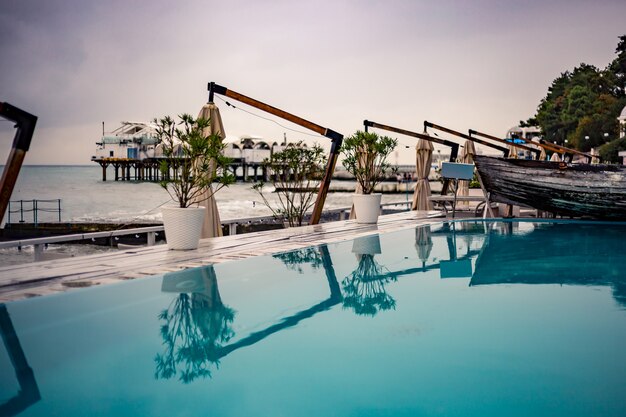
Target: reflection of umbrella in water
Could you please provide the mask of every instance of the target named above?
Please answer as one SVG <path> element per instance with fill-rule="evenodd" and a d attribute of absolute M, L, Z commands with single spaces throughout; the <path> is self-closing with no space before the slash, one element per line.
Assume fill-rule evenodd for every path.
<path fill-rule="evenodd" d="M 430 172 L 432 161 L 432 154 L 434 147 L 430 141 L 423 139 L 419 139 L 416 148 L 416 171 L 418 178 L 413 197 L 412 210 L 433 210 L 433 203 L 427 199 L 431 194 L 430 184 L 428 179 Z"/>
<path fill-rule="evenodd" d="M 217 237 L 223 235 L 221 225 L 219 214 L 212 186 L 200 196 L 197 201 L 199 205 L 206 207 L 203 225 L 202 229 L 201 238 Z M 203 106 L 198 116 L 200 118 L 210 120 L 210 124 L 203 132 L 204 136 L 214 135 L 218 135 L 222 140 L 226 137 L 218 107 L 212 101 Z"/>
<path fill-rule="evenodd" d="M 473 141 L 467 140 L 465 143 L 459 159 L 461 163 L 470 164 L 474 163 L 474 156 L 476 153 Z M 469 196 L 469 187 L 470 181 L 466 180 L 459 180 L 458 185 L 459 189 L 457 195 L 460 196 Z M 467 202 L 461 202 L 462 205 L 467 205 L 470 203 L 466 201 Z"/>
<path fill-rule="evenodd" d="M 415 246 L 419 258 L 422 262 L 422 267 L 424 267 L 430 256 L 433 246 L 433 241 L 432 241 L 430 225 L 425 226 L 417 227 L 415 233 L 416 233 L 415 242 Z"/>

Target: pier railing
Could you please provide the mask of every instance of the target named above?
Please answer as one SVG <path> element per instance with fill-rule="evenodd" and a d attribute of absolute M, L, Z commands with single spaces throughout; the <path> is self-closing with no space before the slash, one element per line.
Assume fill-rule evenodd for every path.
<path fill-rule="evenodd" d="M 61 199 L 47 200 L 42 200 L 35 199 L 31 200 L 21 200 L 9 201 L 7 213 L 7 223 L 12 224 L 12 213 L 13 215 L 13 221 L 15 221 L 16 216 L 19 212 L 19 223 L 25 223 L 24 215 L 32 217 L 32 221 L 36 226 L 39 221 L 39 217 L 40 213 L 55 213 L 55 217 L 61 222 Z"/>
<path fill-rule="evenodd" d="M 24 247 L 33 246 L 34 250 L 34 262 L 44 260 L 43 254 L 46 246 L 50 244 L 54 244 L 101 239 L 111 239 L 112 242 L 121 236 L 146 234 L 147 246 L 153 246 L 156 242 L 157 233 L 164 233 L 164 226 L 152 226 L 129 229 L 122 229 L 118 230 L 65 235 L 28 239 L 16 240 L 0 242 L 0 249 L 16 248 L 20 250 Z M 275 216 L 263 216 L 225 220 L 222 221 L 222 226 L 227 226 L 229 236 L 237 234 L 238 226 L 256 223 L 261 223 L 275 221 Z M 337 217 L 338 220 L 347 220 L 352 207 L 335 208 L 324 212 L 325 216 Z M 404 207 L 407 211 L 412 201 L 401 201 L 397 202 L 384 203 L 380 205 L 381 213 L 385 208 L 400 207 Z"/>

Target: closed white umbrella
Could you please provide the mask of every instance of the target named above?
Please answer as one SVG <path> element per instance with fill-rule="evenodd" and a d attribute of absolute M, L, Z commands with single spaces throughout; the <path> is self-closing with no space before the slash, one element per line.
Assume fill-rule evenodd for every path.
<path fill-rule="evenodd" d="M 472 164 L 474 161 L 474 156 L 476 153 L 473 141 L 467 140 L 465 143 L 459 159 L 461 163 Z M 458 191 L 457 196 L 469 196 L 469 187 L 470 181 L 464 180 L 460 180 L 458 184 Z M 466 201 L 461 203 L 464 205 L 468 205 L 470 203 Z"/>
<path fill-rule="evenodd" d="M 360 169 L 365 167 L 367 162 L 367 156 L 364 151 L 363 153 L 361 153 L 357 161 L 358 165 L 359 170 Z M 360 183 L 357 181 L 355 190 L 355 194 L 363 194 L 363 189 Z M 356 214 L 354 204 L 351 207 L 351 209 L 349 217 L 350 220 L 356 219 Z"/>
<path fill-rule="evenodd" d="M 433 242 L 431 236 L 431 232 L 430 225 L 426 225 L 421 227 L 417 227 L 416 229 L 415 247 L 417 251 L 418 257 L 422 262 L 422 267 L 425 267 L 426 263 L 429 259 L 431 252 L 433 248 Z"/>
<path fill-rule="evenodd" d="M 532 142 L 533 146 L 541 151 L 538 157 L 537 156 L 537 160 L 545 161 L 546 159 L 546 153 L 545 148 L 541 146 L 538 144 L 540 140 L 538 137 L 533 137 Z"/>
<path fill-rule="evenodd" d="M 199 196 L 197 200 L 198 205 L 206 207 L 202 229 L 201 238 L 218 237 L 223 236 L 219 214 L 212 187 L 210 187 L 206 192 Z M 218 107 L 212 101 L 203 106 L 197 117 L 210 120 L 209 126 L 204 130 L 203 134 L 207 136 L 215 134 L 219 136 L 222 140 L 226 137 Z"/>
<path fill-rule="evenodd" d="M 431 194 L 431 190 L 428 178 L 429 177 L 432 161 L 432 154 L 434 147 L 430 141 L 423 139 L 419 139 L 416 146 L 416 172 L 418 177 L 413 197 L 412 206 L 412 210 L 433 210 L 433 203 L 427 199 Z"/>
<path fill-rule="evenodd" d="M 547 154 L 545 148 L 542 147 L 541 150 L 541 152 L 538 159 L 542 161 L 545 161 L 547 157 Z"/>

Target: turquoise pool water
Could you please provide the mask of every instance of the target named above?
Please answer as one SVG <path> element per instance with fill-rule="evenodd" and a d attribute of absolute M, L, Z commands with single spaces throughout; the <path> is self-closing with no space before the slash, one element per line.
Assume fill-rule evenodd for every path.
<path fill-rule="evenodd" d="M 474 416 L 626 416 L 626 261 L 622 244 L 626 224 L 554 222 L 462 222 L 441 224 L 286 253 L 228 263 L 161 276 L 0 305 L 0 323 L 4 344 L 0 346 L 0 416 Z"/>

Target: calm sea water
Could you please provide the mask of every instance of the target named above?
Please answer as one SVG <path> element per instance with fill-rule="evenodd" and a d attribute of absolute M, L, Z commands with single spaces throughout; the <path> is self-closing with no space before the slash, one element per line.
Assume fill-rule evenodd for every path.
<path fill-rule="evenodd" d="M 22 168 L 11 200 L 52 200 L 61 199 L 62 222 L 141 222 L 161 220 L 160 206 L 171 201 L 167 192 L 157 183 L 102 181 L 100 167 L 95 164 L 91 166 L 26 166 Z M 271 215 L 271 211 L 261 203 L 259 195 L 251 188 L 251 184 L 237 183 L 221 190 L 215 195 L 222 220 L 259 216 Z M 351 193 L 329 193 L 326 201 L 325 208 L 347 207 L 351 205 Z M 57 213 L 39 213 L 39 221 L 58 221 Z M 407 198 L 407 194 L 383 195 L 383 201 L 401 201 Z M 19 220 L 19 213 L 11 213 L 12 221 Z M 31 213 L 24 216 L 25 222 L 32 222 Z M 267 193 L 268 198 L 273 201 L 276 197 L 271 193 Z M 108 178 L 112 177 L 112 171 L 109 167 Z M 18 209 L 17 205 L 11 209 Z M 5 215 L 4 222 L 8 221 Z"/>
<path fill-rule="evenodd" d="M 626 259 L 619 250 L 626 226 L 559 222 L 467 222 L 435 225 L 217 265 L 0 305 L 4 346 L 0 343 L 0 408 L 0 415 L 39 416 L 327 416 L 469 416 L 624 417 L 626 410 Z"/>
<path fill-rule="evenodd" d="M 171 203 L 170 195 L 157 183 L 142 182 L 102 181 L 101 168 L 97 164 L 86 166 L 23 166 L 17 182 L 11 200 L 54 200 L 61 199 L 61 222 L 112 222 L 129 224 L 161 221 L 160 206 Z M 272 215 L 271 211 L 263 204 L 257 192 L 251 189 L 251 183 L 237 183 L 221 190 L 215 195 L 222 220 Z M 45 249 L 52 255 L 60 257 L 77 256 L 111 250 L 111 248 L 88 245 L 60 244 L 50 245 Z M 0 265 L 20 264 L 33 261 L 33 247 L 26 247 L 19 250 L 12 248 L 0 250 Z M 325 204 L 325 209 L 347 207 L 351 206 L 351 192 L 340 192 L 328 194 Z M 383 202 L 394 202 L 411 200 L 412 194 L 383 194 Z M 54 212 L 38 212 L 38 222 L 58 221 L 58 214 Z M 15 203 L 11 208 L 11 222 L 20 221 L 19 204 Z M 276 195 L 271 193 L 272 187 L 267 187 L 266 198 L 273 203 L 276 199 Z M 32 212 L 24 212 L 24 222 L 33 222 Z M 54 210 L 57 206 L 57 202 L 46 204 L 40 203 L 38 207 L 49 207 Z M 354 184 L 343 182 L 342 186 L 353 188 Z M 113 171 L 109 167 L 108 178 L 113 178 Z M 9 220 L 6 214 L 3 219 L 2 226 Z M 28 210 L 33 205 L 25 203 L 24 208 Z"/>

